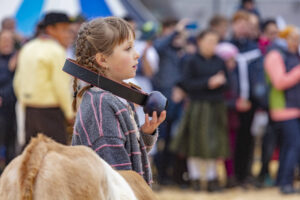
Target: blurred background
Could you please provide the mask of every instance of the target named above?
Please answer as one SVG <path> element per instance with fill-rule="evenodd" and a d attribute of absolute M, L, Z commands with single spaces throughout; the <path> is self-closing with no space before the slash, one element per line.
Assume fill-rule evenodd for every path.
<path fill-rule="evenodd" d="M 160 127 L 160 135 L 156 145 L 149 155 L 152 163 L 153 179 L 153 189 L 161 200 L 226 199 L 230 200 L 247 199 L 300 199 L 300 59 L 299 55 L 300 33 L 300 0 L 120 0 L 0 0 L 0 20 L 1 24 L 0 39 L 0 164 L 1 172 L 10 161 L 21 152 L 26 144 L 26 104 L 16 92 L 22 89 L 14 83 L 15 73 L 21 73 L 18 67 L 27 64 L 19 57 L 19 53 L 28 42 L 47 34 L 41 25 L 44 15 L 49 12 L 63 12 L 71 19 L 67 39 L 60 43 L 65 51 L 65 57 L 75 58 L 74 45 L 80 25 L 85 22 L 97 17 L 116 16 L 121 17 L 133 25 L 136 32 L 136 49 L 141 54 L 139 68 L 134 82 L 147 92 L 157 90 L 163 93 L 169 100 L 167 119 Z M 73 119 L 64 112 L 67 126 L 66 136 L 69 144 L 72 136 Z M 143 108 L 136 108 L 142 124 L 143 122 Z M 26 79 L 35 79 L 27 73 Z M 72 96 L 74 92 L 70 89 L 70 93 L 64 95 Z"/>
<path fill-rule="evenodd" d="M 240 6 L 240 0 L 203 0 L 199 1 L 195 0 L 188 0 L 184 2 L 180 0 L 167 0 L 163 1 L 155 0 L 150 1 L 142 0 L 120 0 L 104 1 L 90 0 L 92 1 L 68 0 L 63 1 L 55 0 L 38 0 L 34 1 L 26 0 L 11 0 L 8 4 L 5 0 L 1 0 L 1 6 L 0 19 L 9 16 L 15 16 L 17 20 L 18 30 L 26 34 L 30 33 L 28 26 L 32 28 L 33 24 L 36 23 L 43 13 L 49 10 L 61 10 L 74 17 L 80 13 L 84 13 L 86 17 L 104 16 L 112 14 L 118 16 L 123 16 L 130 13 L 136 17 L 139 22 L 144 22 L 148 20 L 153 20 L 158 21 L 167 17 L 188 18 L 195 20 L 203 27 L 205 27 L 212 16 L 216 14 L 221 14 L 229 18 Z M 275 17 L 280 17 L 292 24 L 299 25 L 297 18 L 299 15 L 300 1 L 296 0 L 257 0 L 256 3 L 257 8 L 259 8 L 262 18 Z M 30 23 L 25 27 L 22 23 Z"/>

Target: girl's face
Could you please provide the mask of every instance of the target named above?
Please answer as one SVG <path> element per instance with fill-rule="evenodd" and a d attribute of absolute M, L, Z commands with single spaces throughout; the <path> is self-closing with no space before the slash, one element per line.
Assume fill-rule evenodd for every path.
<path fill-rule="evenodd" d="M 105 66 L 102 67 L 108 68 L 106 70 L 106 76 L 111 79 L 118 82 L 135 77 L 136 73 L 139 55 L 135 50 L 134 47 L 134 37 L 131 35 L 129 39 L 124 41 L 122 44 L 118 45 L 113 49 L 113 53 L 105 58 Z"/>
<path fill-rule="evenodd" d="M 214 55 L 215 54 L 215 50 L 218 43 L 219 39 L 218 35 L 215 33 L 208 33 L 201 39 L 200 39 L 197 41 L 199 49 L 201 54 L 206 57 L 210 57 Z"/>

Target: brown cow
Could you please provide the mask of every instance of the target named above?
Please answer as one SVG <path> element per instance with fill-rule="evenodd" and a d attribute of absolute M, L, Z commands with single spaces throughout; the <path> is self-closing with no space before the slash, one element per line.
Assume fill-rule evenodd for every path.
<path fill-rule="evenodd" d="M 56 200 L 60 199 L 69 200 L 80 200 L 84 199 L 103 200 L 155 200 L 156 198 L 150 187 L 146 183 L 142 177 L 133 171 L 120 171 L 121 175 L 114 170 L 90 148 L 83 146 L 67 146 L 56 143 L 51 139 L 40 134 L 37 138 L 33 138 L 30 143 L 25 149 L 22 154 L 13 160 L 5 169 L 0 179 L 0 200 Z"/>

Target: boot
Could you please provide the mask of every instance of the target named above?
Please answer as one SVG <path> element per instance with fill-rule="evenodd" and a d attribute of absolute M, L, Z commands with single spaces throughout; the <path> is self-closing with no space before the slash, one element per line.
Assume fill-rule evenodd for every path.
<path fill-rule="evenodd" d="M 225 187 L 229 189 L 229 188 L 233 188 L 237 186 L 238 184 L 238 183 L 235 177 L 233 176 L 228 178 L 227 177 L 226 186 Z"/>
<path fill-rule="evenodd" d="M 214 180 L 208 181 L 207 184 L 207 191 L 210 192 L 220 192 L 222 191 L 222 187 L 220 185 L 218 180 L 216 179 Z"/>
<path fill-rule="evenodd" d="M 200 180 L 191 180 L 191 186 L 194 191 L 200 191 L 201 189 L 201 184 Z"/>

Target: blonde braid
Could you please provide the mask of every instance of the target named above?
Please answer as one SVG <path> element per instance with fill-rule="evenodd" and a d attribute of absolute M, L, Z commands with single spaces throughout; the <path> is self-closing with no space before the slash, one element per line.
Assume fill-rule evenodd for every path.
<path fill-rule="evenodd" d="M 89 24 L 85 23 L 79 32 L 76 44 L 76 62 L 81 65 L 98 74 L 104 74 L 105 70 L 98 65 L 95 60 L 95 54 L 97 53 L 97 49 L 90 43 L 88 39 L 88 35 L 90 34 L 89 28 Z M 74 98 L 72 103 L 72 107 L 75 112 L 76 112 L 77 108 L 77 97 L 81 98 L 83 96 L 84 92 L 88 90 L 94 86 L 90 85 L 89 85 L 82 88 L 78 91 L 78 83 L 77 78 L 74 78 L 73 84 Z"/>
<path fill-rule="evenodd" d="M 84 92 L 88 90 L 93 87 L 92 85 L 88 85 L 84 87 L 79 91 L 77 96 L 80 98 L 83 96 Z"/>
<path fill-rule="evenodd" d="M 87 22 L 86 24 L 84 24 L 82 28 L 79 32 L 77 41 L 76 46 L 76 61 L 80 64 L 86 67 L 92 71 L 96 73 L 100 73 L 100 74 L 104 75 L 105 70 L 103 70 L 101 66 L 98 65 L 95 59 L 95 56 L 98 51 L 94 45 L 89 41 L 91 40 L 89 36 L 91 34 L 89 29 L 91 28 Z"/>
<path fill-rule="evenodd" d="M 77 84 L 78 86 L 77 79 L 78 78 L 74 78 L 73 83 L 73 87 L 72 85 L 74 93 L 73 99 L 72 106 L 73 111 L 76 112 L 77 108 L 77 96 L 78 90 L 77 86 L 78 88 Z"/>

